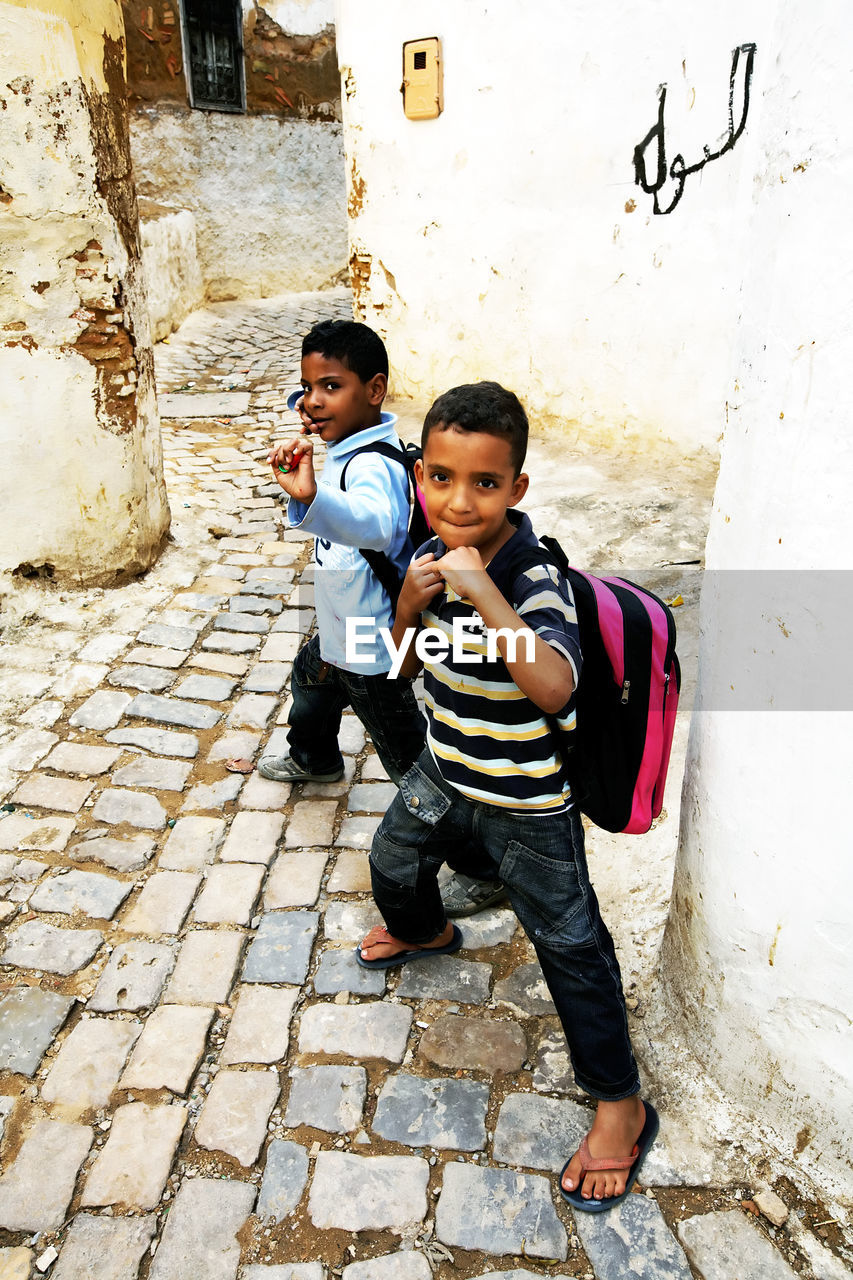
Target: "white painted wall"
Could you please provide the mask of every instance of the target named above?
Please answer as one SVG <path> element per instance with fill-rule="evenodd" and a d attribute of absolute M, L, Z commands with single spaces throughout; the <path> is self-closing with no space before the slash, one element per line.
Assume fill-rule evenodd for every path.
<path fill-rule="evenodd" d="M 179 327 L 189 314 L 203 303 L 204 287 L 198 256 L 195 218 L 188 210 L 169 211 L 149 202 L 142 202 L 140 213 L 140 228 L 142 248 L 142 259 L 152 340 L 157 342 Z"/>
<path fill-rule="evenodd" d="M 746 266 L 735 346 L 736 389 L 731 400 L 707 550 L 698 703 L 692 724 L 678 866 L 665 952 L 667 979 L 689 1023 L 690 1044 L 733 1099 L 769 1122 L 784 1152 L 831 1194 L 849 1202 L 853 1197 L 853 948 L 853 889 L 849 805 L 853 760 L 853 698 L 849 691 L 853 462 L 849 382 L 853 359 L 853 277 L 849 249 L 849 209 L 853 200 L 853 149 L 847 124 L 853 112 L 853 23 L 829 0 L 819 0 L 806 11 L 792 0 L 777 4 L 767 57 L 771 65 L 750 148 L 751 183 L 743 203 Z"/>
<path fill-rule="evenodd" d="M 262 6 L 272 19 L 288 33 L 295 35 L 309 35 L 319 33 L 326 26 L 334 23 L 334 0 L 267 0 Z M 254 7 L 254 0 L 243 0 L 244 14 L 248 14 Z"/>
<path fill-rule="evenodd" d="M 686 8 L 667 0 L 625 0 L 616 8 L 572 0 L 458 2 L 448 0 L 373 0 L 368 13 L 358 0 L 338 0 L 337 44 L 342 74 L 347 170 L 357 209 L 350 226 L 351 248 L 370 278 L 361 295 L 364 317 L 387 336 L 396 390 L 424 397 L 466 380 L 496 376 L 521 394 L 537 422 L 629 441 L 672 440 L 683 449 L 716 449 L 741 281 L 744 184 L 748 195 L 752 174 L 744 170 L 746 134 L 735 150 L 687 181 L 681 204 L 668 216 L 653 216 L 652 199 L 634 184 L 633 151 L 657 119 L 659 83 L 667 82 L 667 159 L 682 151 L 688 165 L 727 130 L 731 50 L 745 41 L 759 42 L 757 73 L 763 81 L 772 65 L 764 44 L 772 8 L 755 0 Z M 445 112 L 435 121 L 409 121 L 404 116 L 400 91 L 403 41 L 435 34 L 442 39 Z"/>
<path fill-rule="evenodd" d="M 188 209 L 195 218 L 199 261 L 208 299 L 272 296 L 287 291 L 313 290 L 330 284 L 346 265 L 346 214 L 342 132 L 339 124 L 200 111 L 187 111 L 164 107 L 139 108 L 131 117 L 131 149 L 138 193 L 173 209 Z"/>
<path fill-rule="evenodd" d="M 0 0 L 0 79 L 4 108 L 0 114 L 3 200 L 0 204 L 0 448 L 4 460 L 0 496 L 0 570 L 51 565 L 57 576 L 96 583 L 143 570 L 155 559 L 169 524 L 148 329 L 137 246 L 123 234 L 101 191 L 89 104 L 110 94 L 104 69 L 106 41 L 115 51 L 124 34 L 119 0 L 94 0 L 82 9 L 71 0 Z M 111 374 L 99 381 L 95 363 L 73 347 L 98 313 L 105 328 L 105 311 L 112 317 L 100 352 L 126 334 L 127 369 L 103 360 Z M 128 159 L 115 135 L 102 162 L 108 173 L 126 172 Z"/>

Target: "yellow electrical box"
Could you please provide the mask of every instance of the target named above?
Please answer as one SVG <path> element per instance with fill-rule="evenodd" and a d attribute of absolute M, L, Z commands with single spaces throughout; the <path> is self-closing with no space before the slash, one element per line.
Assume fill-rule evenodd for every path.
<path fill-rule="evenodd" d="M 403 46 L 403 82 L 402 87 L 405 115 L 412 119 L 429 119 L 437 117 L 443 109 L 442 63 L 439 38 L 434 37 L 406 42 Z"/>

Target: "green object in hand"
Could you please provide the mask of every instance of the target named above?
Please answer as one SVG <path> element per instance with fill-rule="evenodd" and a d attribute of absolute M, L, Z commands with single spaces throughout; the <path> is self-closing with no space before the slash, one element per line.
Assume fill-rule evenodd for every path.
<path fill-rule="evenodd" d="M 278 470 L 284 474 L 287 474 L 290 470 L 290 466 L 279 465 Z"/>

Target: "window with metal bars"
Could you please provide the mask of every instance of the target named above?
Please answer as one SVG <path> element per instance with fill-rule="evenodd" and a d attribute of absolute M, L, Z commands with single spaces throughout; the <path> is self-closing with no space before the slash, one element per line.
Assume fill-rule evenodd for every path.
<path fill-rule="evenodd" d="M 244 111 L 243 55 L 242 46 L 242 9 L 240 0 L 182 0 L 186 46 L 186 58 L 189 75 L 191 104 L 195 108 L 234 111 Z"/>

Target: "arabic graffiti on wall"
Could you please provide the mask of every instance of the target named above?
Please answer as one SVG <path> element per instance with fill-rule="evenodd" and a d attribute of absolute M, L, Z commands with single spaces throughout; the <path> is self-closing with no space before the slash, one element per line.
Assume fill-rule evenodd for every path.
<path fill-rule="evenodd" d="M 659 88 L 658 118 L 643 140 L 634 149 L 635 182 L 644 192 L 653 196 L 653 210 L 655 214 L 667 214 L 673 211 L 681 199 L 687 178 L 691 175 L 699 172 L 709 163 L 720 158 L 734 147 L 746 127 L 750 101 L 750 91 L 756 48 L 755 43 L 747 43 L 733 49 L 729 87 L 728 127 L 722 143 L 714 151 L 706 144 L 703 148 L 703 158 L 688 166 L 682 154 L 676 154 L 667 168 L 665 124 L 664 120 L 667 85 L 662 83 Z M 657 152 L 651 179 L 645 154 L 653 145 Z M 670 190 L 667 204 L 661 204 L 661 193 L 670 179 L 674 185 Z M 740 108 L 738 124 L 734 119 L 736 98 Z"/>

